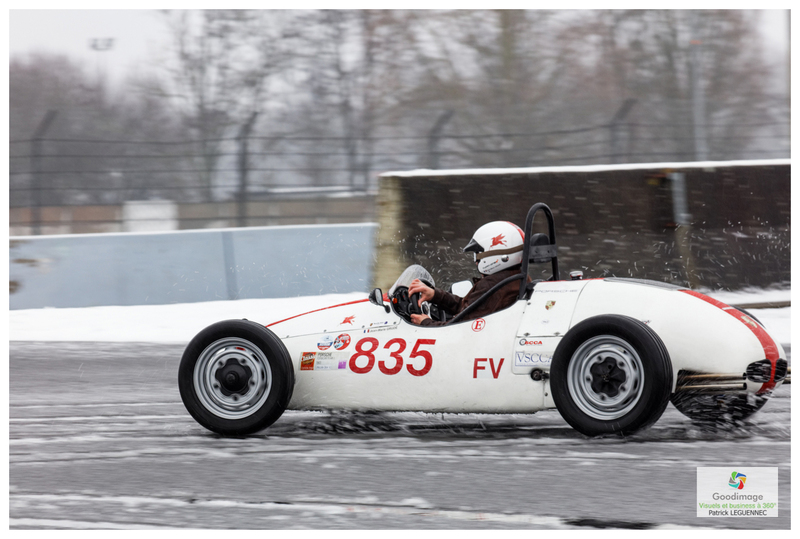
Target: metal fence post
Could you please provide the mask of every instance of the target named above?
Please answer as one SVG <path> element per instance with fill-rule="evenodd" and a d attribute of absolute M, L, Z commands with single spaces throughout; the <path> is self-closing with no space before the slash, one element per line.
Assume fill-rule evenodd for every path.
<path fill-rule="evenodd" d="M 33 235 L 41 235 L 41 184 L 42 180 L 41 176 L 42 168 L 41 164 L 42 150 L 42 139 L 54 120 L 57 114 L 57 110 L 49 110 L 37 128 L 33 135 L 31 143 L 31 222 Z"/>

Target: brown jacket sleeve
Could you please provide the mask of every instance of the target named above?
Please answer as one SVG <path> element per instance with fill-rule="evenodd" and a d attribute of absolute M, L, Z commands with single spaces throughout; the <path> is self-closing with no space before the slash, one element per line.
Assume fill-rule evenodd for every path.
<path fill-rule="evenodd" d="M 460 297 L 440 289 L 436 288 L 434 290 L 434 295 L 431 301 L 445 311 L 451 314 L 455 314 L 461 311 L 464 307 L 464 299 Z M 425 327 L 432 326 L 443 326 L 445 322 L 434 321 L 431 319 L 424 319 L 420 325 Z"/>
<path fill-rule="evenodd" d="M 492 287 L 506 278 L 519 273 L 518 267 L 506 270 L 493 275 L 484 277 L 478 280 L 470 291 L 463 299 L 436 288 L 432 301 L 449 313 L 457 314 L 479 298 Z M 516 300 L 519 294 L 520 280 L 510 282 L 497 291 L 473 311 L 466 316 L 462 321 L 475 320 L 511 306 Z M 439 322 L 428 319 L 424 319 L 420 325 L 426 327 L 444 326 L 445 322 Z"/>

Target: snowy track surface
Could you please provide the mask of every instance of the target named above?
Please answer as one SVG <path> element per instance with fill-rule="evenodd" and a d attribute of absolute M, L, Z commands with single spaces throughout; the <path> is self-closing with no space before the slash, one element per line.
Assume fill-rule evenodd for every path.
<path fill-rule="evenodd" d="M 732 429 L 705 428 L 692 423 L 670 406 L 654 428 L 630 438 L 587 439 L 573 431 L 554 410 L 528 415 L 387 414 L 288 412 L 264 434 L 242 439 L 222 439 L 201 428 L 185 411 L 176 388 L 176 373 L 183 346 L 146 343 L 10 342 L 10 469 L 9 522 L 11 528 L 84 529 L 242 528 L 271 529 L 536 529 L 701 527 L 788 528 L 790 524 L 790 387 L 783 387 L 753 420 Z M 695 518 L 696 467 L 730 465 L 779 466 L 781 506 L 779 518 L 745 519 Z"/>
<path fill-rule="evenodd" d="M 180 305 L 13 311 L 9 312 L 9 524 L 12 529 L 157 529 L 180 528 L 323 529 L 551 529 L 696 527 L 766 529 L 789 529 L 791 513 L 790 386 L 781 387 L 762 411 L 735 428 L 711 428 L 693 424 L 670 405 L 656 426 L 628 439 L 588 439 L 573 431 L 554 410 L 531 415 L 461 415 L 288 412 L 264 434 L 241 439 L 220 438 L 200 427 L 183 408 L 177 389 L 177 366 L 185 344 L 204 326 L 225 318 L 248 318 L 266 323 L 319 307 L 359 299 L 362 294 Z M 696 518 L 696 470 L 697 466 L 779 466 L 779 518 Z M 782 344 L 791 345 L 790 307 L 753 311 Z M 714 295 L 730 305 L 789 300 L 788 290 Z"/>

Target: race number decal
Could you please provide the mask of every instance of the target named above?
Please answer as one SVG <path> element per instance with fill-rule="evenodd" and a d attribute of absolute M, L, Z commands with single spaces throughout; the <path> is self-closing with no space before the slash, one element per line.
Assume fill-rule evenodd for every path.
<path fill-rule="evenodd" d="M 352 372 L 359 374 L 365 374 L 371 372 L 376 362 L 375 352 L 380 348 L 385 351 L 380 355 L 385 356 L 388 352 L 388 358 L 377 360 L 378 368 L 383 374 L 392 375 L 400 373 L 404 366 L 409 373 L 414 376 L 424 376 L 432 369 L 433 357 L 430 351 L 422 347 L 435 345 L 435 339 L 417 339 L 406 361 L 403 356 L 408 344 L 403 338 L 394 338 L 385 343 L 382 348 L 377 338 L 371 337 L 365 337 L 357 342 L 355 346 L 355 353 L 350 357 L 349 367 Z"/>
<path fill-rule="evenodd" d="M 352 371 L 360 374 L 364 374 L 370 372 L 374 365 L 375 361 L 375 357 L 373 353 L 379 346 L 378 340 L 372 337 L 368 337 L 358 341 L 356 345 L 356 352 L 350 359 L 349 366 Z M 360 368 L 357 364 L 357 359 L 362 356 L 366 356 L 368 359 L 366 365 Z M 366 345 L 370 347 L 366 351 L 363 347 Z"/>
<path fill-rule="evenodd" d="M 431 353 L 424 350 L 419 350 L 420 345 L 431 345 L 435 344 L 435 340 L 429 339 L 418 339 L 410 355 L 410 358 L 420 357 L 424 358 L 425 362 L 422 368 L 418 370 L 410 365 L 407 366 L 409 372 L 415 376 L 423 376 L 429 372 L 432 366 L 433 360 Z"/>
<path fill-rule="evenodd" d="M 398 373 L 403 368 L 403 359 L 400 354 L 406 349 L 406 342 L 402 339 L 396 338 L 387 342 L 384 348 L 389 348 L 394 345 L 398 345 L 398 349 L 395 351 L 390 353 L 390 357 L 394 358 L 395 362 L 394 366 L 391 368 L 387 368 L 385 362 L 382 360 L 377 363 L 381 372 L 388 375 L 393 375 Z"/>

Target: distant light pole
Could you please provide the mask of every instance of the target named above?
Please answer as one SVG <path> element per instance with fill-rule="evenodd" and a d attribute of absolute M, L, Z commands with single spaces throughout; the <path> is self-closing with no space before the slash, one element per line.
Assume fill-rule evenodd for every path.
<path fill-rule="evenodd" d="M 690 41 L 690 62 L 691 94 L 693 125 L 694 134 L 695 158 L 698 161 L 706 161 L 708 158 L 708 150 L 705 112 L 705 98 L 702 86 L 702 70 L 700 66 L 700 49 L 702 45 L 702 40 L 694 39 Z"/>
<path fill-rule="evenodd" d="M 115 38 L 93 38 L 89 40 L 89 48 L 99 53 L 109 51 L 113 49 Z M 99 61 L 100 56 L 98 54 L 96 65 L 98 84 L 99 84 L 101 78 L 100 59 Z"/>

